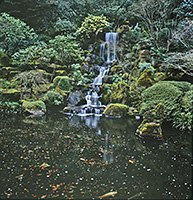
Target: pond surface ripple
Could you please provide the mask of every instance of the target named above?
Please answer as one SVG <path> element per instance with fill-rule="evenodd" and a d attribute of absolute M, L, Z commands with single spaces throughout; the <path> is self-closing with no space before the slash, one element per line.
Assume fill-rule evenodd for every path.
<path fill-rule="evenodd" d="M 160 141 L 156 141 L 151 139 L 142 140 L 135 135 L 135 130 L 141 121 L 134 119 L 115 119 L 92 116 L 68 116 L 60 114 L 51 114 L 38 119 L 34 119 L 16 116 L 0 117 L 1 124 L 0 129 L 1 182 L 0 195 L 1 199 L 5 198 L 20 199 L 54 198 L 77 199 L 96 199 L 108 192 L 116 191 L 115 199 L 127 199 L 131 197 L 149 199 L 187 199 L 191 197 L 192 185 L 191 161 L 192 155 L 191 145 L 192 140 L 190 134 L 183 134 L 167 126 L 163 127 L 164 139 Z"/>

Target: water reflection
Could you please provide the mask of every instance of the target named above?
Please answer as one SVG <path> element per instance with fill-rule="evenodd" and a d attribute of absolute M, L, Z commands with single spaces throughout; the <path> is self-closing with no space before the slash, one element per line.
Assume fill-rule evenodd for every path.
<path fill-rule="evenodd" d="M 94 116 L 88 116 L 82 117 L 54 114 L 38 119 L 27 119 L 16 117 L 9 118 L 1 117 L 0 132 L 0 151 L 1 161 L 0 170 L 2 171 L 1 178 L 0 198 L 24 199 L 39 198 L 90 199 L 96 198 L 112 190 L 117 192 L 116 199 L 127 199 L 137 194 L 136 198 L 155 199 L 183 199 L 190 198 L 192 186 L 191 159 L 191 137 L 187 134 L 181 134 L 166 127 L 164 129 L 164 137 L 163 141 L 147 140 L 142 140 L 135 135 L 135 131 L 140 121 L 133 119 L 110 119 Z"/>

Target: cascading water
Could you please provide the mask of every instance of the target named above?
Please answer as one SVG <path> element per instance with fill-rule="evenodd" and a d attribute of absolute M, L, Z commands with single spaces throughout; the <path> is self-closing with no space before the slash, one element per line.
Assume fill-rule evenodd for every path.
<path fill-rule="evenodd" d="M 85 98 L 85 99 L 87 103 L 81 110 L 82 111 L 78 114 L 80 115 L 84 115 L 89 113 L 93 113 L 96 115 L 101 115 L 101 112 L 100 107 L 105 107 L 103 106 L 102 106 L 100 100 L 99 102 L 99 98 L 102 97 L 98 95 L 98 93 L 100 90 L 100 86 L 102 85 L 102 81 L 103 77 L 107 76 L 109 71 L 110 65 L 110 63 L 114 62 L 116 58 L 116 42 L 118 35 L 118 33 L 114 33 L 110 32 L 111 33 L 106 33 L 105 37 L 105 41 L 100 47 L 100 53 L 99 55 L 102 60 L 103 60 L 104 64 L 103 66 L 98 66 L 99 72 L 98 76 L 94 79 L 93 84 L 92 82 L 93 89 L 89 90 L 86 95 Z"/>

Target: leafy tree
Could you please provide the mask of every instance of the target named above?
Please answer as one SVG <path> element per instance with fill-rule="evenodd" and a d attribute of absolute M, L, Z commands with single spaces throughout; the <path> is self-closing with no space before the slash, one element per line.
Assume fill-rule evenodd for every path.
<path fill-rule="evenodd" d="M 0 16 L 0 27 L 1 25 L 0 34 L 0 48 L 4 49 L 6 53 L 8 53 L 12 54 L 19 50 L 27 47 L 33 44 L 36 40 L 38 36 L 34 31 L 34 29 L 29 27 L 26 23 L 20 20 L 10 16 L 10 15 L 6 13 L 2 13 Z"/>

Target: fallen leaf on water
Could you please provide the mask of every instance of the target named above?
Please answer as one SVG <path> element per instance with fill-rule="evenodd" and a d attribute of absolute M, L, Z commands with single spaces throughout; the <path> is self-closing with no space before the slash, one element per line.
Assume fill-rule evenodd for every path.
<path fill-rule="evenodd" d="M 42 165 L 39 166 L 43 168 L 50 167 L 50 165 L 44 162 Z"/>
<path fill-rule="evenodd" d="M 103 195 L 98 198 L 102 198 L 110 196 L 114 197 L 115 193 L 116 195 L 117 193 L 115 190 L 114 192 L 110 192 Z"/>
<path fill-rule="evenodd" d="M 133 160 L 129 160 L 129 162 L 133 164 L 135 161 Z"/>
<path fill-rule="evenodd" d="M 43 195 L 42 197 L 41 195 L 41 199 L 45 198 L 47 195 Z"/>
<path fill-rule="evenodd" d="M 55 187 L 54 186 L 53 191 L 56 191 L 57 189 L 57 187 Z"/>

